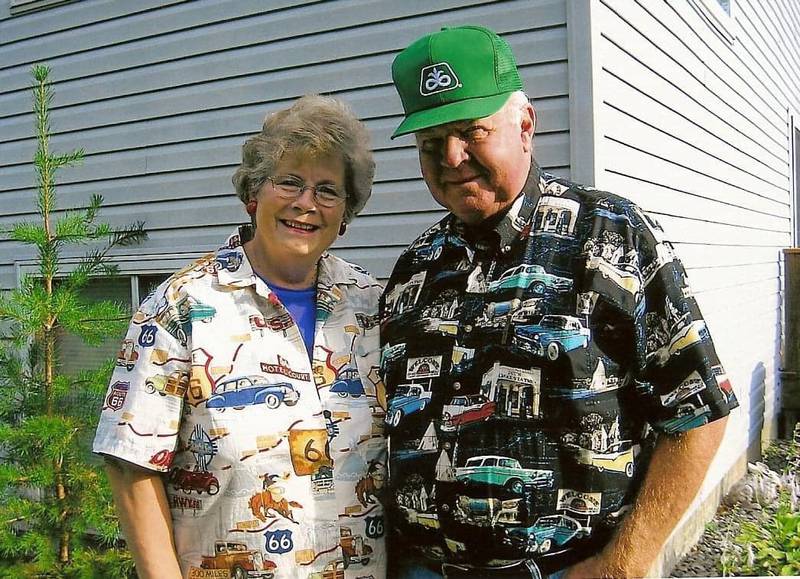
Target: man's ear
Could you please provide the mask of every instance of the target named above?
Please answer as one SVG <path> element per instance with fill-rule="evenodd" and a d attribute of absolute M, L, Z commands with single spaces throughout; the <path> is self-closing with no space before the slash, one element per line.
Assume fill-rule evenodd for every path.
<path fill-rule="evenodd" d="M 521 130 L 521 134 L 523 142 L 523 147 L 526 153 L 531 153 L 533 146 L 533 138 L 535 130 L 536 120 L 536 114 L 532 105 L 529 103 L 522 108 Z"/>

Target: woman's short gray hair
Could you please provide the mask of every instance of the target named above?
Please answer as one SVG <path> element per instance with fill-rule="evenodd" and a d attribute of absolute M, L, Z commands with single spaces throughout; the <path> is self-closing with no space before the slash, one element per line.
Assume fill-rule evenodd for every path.
<path fill-rule="evenodd" d="M 337 153 L 342 155 L 345 168 L 346 199 L 344 220 L 349 223 L 363 208 L 371 194 L 375 166 L 371 149 L 369 134 L 363 123 L 357 119 L 348 106 L 338 99 L 317 95 L 306 95 L 297 100 L 290 108 L 267 115 L 260 133 L 248 139 L 242 147 L 242 162 L 233 175 L 232 181 L 238 196 L 242 202 L 246 203 L 254 198 L 285 154 L 303 154 L 314 157 Z"/>

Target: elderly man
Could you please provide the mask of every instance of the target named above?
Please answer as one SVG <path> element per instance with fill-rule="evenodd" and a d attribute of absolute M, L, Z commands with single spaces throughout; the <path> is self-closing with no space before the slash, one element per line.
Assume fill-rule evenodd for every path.
<path fill-rule="evenodd" d="M 396 57 L 391 71 L 406 114 L 394 136 L 414 133 L 423 177 L 434 199 L 451 213 L 420 236 L 399 258 L 382 299 L 382 371 L 389 399 L 386 418 L 390 438 L 389 491 L 395 558 L 391 573 L 400 577 L 629 577 L 645 575 L 700 486 L 724 432 L 726 416 L 737 404 L 681 265 L 658 225 L 629 200 L 545 174 L 533 160 L 535 119 L 508 43 L 484 27 L 448 28 L 417 40 Z"/>

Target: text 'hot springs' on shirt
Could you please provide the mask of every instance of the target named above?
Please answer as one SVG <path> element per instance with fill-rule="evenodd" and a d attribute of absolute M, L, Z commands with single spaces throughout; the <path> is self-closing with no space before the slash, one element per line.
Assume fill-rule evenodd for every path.
<path fill-rule="evenodd" d="M 313 359 L 309 357 L 296 323 L 275 294 L 254 272 L 241 245 L 247 230 L 243 227 L 224 247 L 176 273 L 144 301 L 132 319 L 106 396 L 93 450 L 163 473 L 173 523 L 176 549 L 184 578 L 241 577 L 323 579 L 385 576 L 383 493 L 385 475 L 385 395 L 378 374 L 379 351 L 377 305 L 380 285 L 364 271 L 328 253 L 319 262 Z"/>
<path fill-rule="evenodd" d="M 531 558 L 550 571 L 600 550 L 630 506 L 645 472 L 657 432 L 667 435 L 685 431 L 726 415 L 737 404 L 681 265 L 658 225 L 628 200 L 545 175 L 534 168 L 523 193 L 494 228 L 477 240 L 451 215 L 428 230 L 401 256 L 383 295 L 381 311 L 381 368 L 388 394 L 387 420 L 390 443 L 391 520 L 398 542 L 422 551 L 429 558 L 489 567 Z"/>

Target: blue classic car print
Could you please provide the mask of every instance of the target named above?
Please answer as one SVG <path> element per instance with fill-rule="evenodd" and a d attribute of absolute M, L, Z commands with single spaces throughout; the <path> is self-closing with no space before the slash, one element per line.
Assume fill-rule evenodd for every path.
<path fill-rule="evenodd" d="M 271 409 L 277 409 L 282 402 L 288 406 L 294 406 L 299 398 L 299 394 L 290 383 L 268 383 L 262 376 L 242 376 L 223 381 L 217 384 L 212 394 L 206 402 L 206 407 L 222 410 L 229 407 L 239 409 L 253 405 L 264 404 Z"/>
<path fill-rule="evenodd" d="M 431 398 L 432 393 L 423 389 L 422 385 L 414 384 L 405 384 L 397 387 L 394 396 L 390 399 L 388 410 L 386 417 L 386 422 L 392 426 L 397 426 L 403 417 L 424 410 Z"/>
<path fill-rule="evenodd" d="M 451 249 L 455 247 L 466 247 L 466 244 L 460 238 L 453 236 L 438 235 L 426 243 L 412 249 L 414 252 L 414 262 L 427 261 L 434 261 L 440 258 L 446 246 Z"/>
<path fill-rule="evenodd" d="M 524 548 L 529 555 L 537 552 L 544 554 L 555 548 L 561 547 L 574 538 L 579 538 L 589 535 L 591 528 L 585 527 L 578 521 L 569 516 L 557 514 L 541 517 L 530 527 L 521 527 L 506 529 L 506 543 L 519 548 Z"/>
<path fill-rule="evenodd" d="M 365 393 L 364 387 L 357 369 L 346 369 L 338 374 L 337 378 L 330 387 L 330 392 L 335 393 L 344 398 L 349 395 L 356 399 Z"/>
<path fill-rule="evenodd" d="M 221 252 L 217 254 L 216 259 L 218 267 L 233 272 L 237 271 L 241 265 L 242 261 L 241 254 L 237 251 L 229 251 L 227 252 Z"/>
<path fill-rule="evenodd" d="M 512 345 L 539 356 L 545 356 L 552 361 L 557 360 L 562 353 L 587 346 L 590 333 L 590 329 L 584 327 L 579 319 L 571 316 L 553 315 L 545 315 L 538 324 L 518 326 L 512 338 Z"/>
<path fill-rule="evenodd" d="M 490 283 L 488 287 L 489 292 L 507 289 L 521 288 L 526 289 L 536 295 L 542 295 L 548 290 L 562 292 L 570 290 L 574 281 L 570 279 L 547 273 L 541 265 L 522 264 L 507 270 L 496 280 Z"/>

